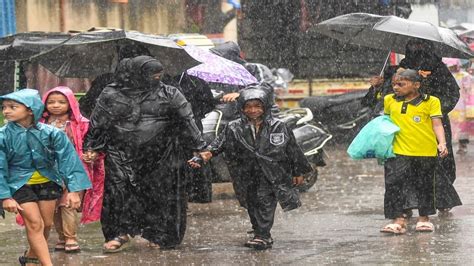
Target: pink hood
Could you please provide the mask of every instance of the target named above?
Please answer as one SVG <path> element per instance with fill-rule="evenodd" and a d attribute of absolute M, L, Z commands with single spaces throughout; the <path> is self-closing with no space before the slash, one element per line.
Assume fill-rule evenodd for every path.
<path fill-rule="evenodd" d="M 446 64 L 447 67 L 454 66 L 456 66 L 461 67 L 461 63 L 460 59 L 454 58 L 443 58 L 442 60 L 444 64 Z"/>
<path fill-rule="evenodd" d="M 82 156 L 83 152 L 82 148 L 83 144 L 83 140 L 88 130 L 89 124 L 89 120 L 82 116 L 80 112 L 78 102 L 75 97 L 73 92 L 70 88 L 63 86 L 58 86 L 46 92 L 43 96 L 42 102 L 46 105 L 47 97 L 53 92 L 57 92 L 61 93 L 67 97 L 72 114 L 70 118 L 71 124 L 72 134 L 73 132 L 74 145 L 79 155 Z M 39 121 L 44 122 L 48 120 L 49 113 L 45 111 L 41 120 Z"/>

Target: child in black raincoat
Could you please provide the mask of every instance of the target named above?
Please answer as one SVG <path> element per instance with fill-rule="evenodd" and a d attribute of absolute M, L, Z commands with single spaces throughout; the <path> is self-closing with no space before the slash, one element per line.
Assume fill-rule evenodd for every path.
<path fill-rule="evenodd" d="M 266 249 L 271 247 L 273 243 L 270 232 L 273 224 L 277 202 L 279 202 L 283 210 L 287 211 L 297 208 L 301 205 L 298 193 L 294 186 L 303 183 L 303 174 L 313 170 L 296 141 L 292 131 L 286 127 L 284 123 L 272 117 L 270 112 L 272 99 L 266 90 L 256 86 L 242 91 L 238 99 L 238 108 L 242 115 L 240 119 L 231 121 L 215 140 L 208 146 L 207 151 L 200 153 L 201 158 L 205 161 L 223 152 L 232 177 L 237 197 L 241 205 L 247 208 L 254 232 L 254 238 L 246 242 L 245 246 L 257 249 Z M 191 159 L 190 164 L 194 167 L 199 166 Z"/>

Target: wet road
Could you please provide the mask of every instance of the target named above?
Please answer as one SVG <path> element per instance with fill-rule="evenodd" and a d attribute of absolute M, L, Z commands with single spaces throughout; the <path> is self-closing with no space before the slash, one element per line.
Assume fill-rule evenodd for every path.
<path fill-rule="evenodd" d="M 454 209 L 449 217 L 432 216 L 432 220 L 437 230 L 433 233 L 414 233 L 415 218 L 410 219 L 408 234 L 400 236 L 390 236 L 379 233 L 379 229 L 388 221 L 383 219 L 383 168 L 373 160 L 355 161 L 348 159 L 342 148 L 328 148 L 328 166 L 320 170 L 320 180 L 310 191 L 302 195 L 303 207 L 285 214 L 278 208 L 272 233 L 275 243 L 273 249 L 265 251 L 256 251 L 243 247 L 243 243 L 249 238 L 245 232 L 251 228 L 245 211 L 237 206 L 237 202 L 232 198 L 229 184 L 218 185 L 215 189 L 217 199 L 212 204 L 191 204 L 188 219 L 188 229 L 183 243 L 178 249 L 162 251 L 150 249 L 143 239 L 135 238 L 130 248 L 119 254 L 102 254 L 101 247 L 103 240 L 98 223 L 81 226 L 79 234 L 82 252 L 78 254 L 66 254 L 62 252 L 53 252 L 54 265 L 108 265 L 203 264 L 390 264 L 450 264 L 463 265 L 472 264 L 474 260 L 474 163 L 474 145 L 471 144 L 469 153 L 461 158 L 457 156 L 458 175 L 455 185 L 465 205 Z M 6 220 L 0 220 L 0 265 L 15 265 L 17 258 L 26 247 L 26 239 L 23 231 L 13 224 L 13 218 L 10 214 Z M 50 246 L 54 245 L 57 237 L 54 231 L 50 240 Z"/>

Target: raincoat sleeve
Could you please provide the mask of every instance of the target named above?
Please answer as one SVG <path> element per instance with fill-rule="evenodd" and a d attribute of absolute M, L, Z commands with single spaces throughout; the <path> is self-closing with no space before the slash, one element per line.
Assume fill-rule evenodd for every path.
<path fill-rule="evenodd" d="M 101 94 L 95 107 L 91 115 L 89 123 L 89 127 L 83 143 L 83 151 L 93 150 L 96 151 L 103 151 L 107 142 L 108 135 L 107 133 L 111 120 L 111 116 L 107 110 L 106 105 L 107 98 L 106 100 L 107 95 Z"/>
<path fill-rule="evenodd" d="M 286 147 L 286 153 L 288 158 L 289 158 L 292 171 L 292 177 L 301 176 L 307 173 L 312 171 L 312 167 L 299 146 L 296 141 L 296 139 L 292 131 L 286 128 L 287 135 L 289 136 L 289 141 Z"/>
<path fill-rule="evenodd" d="M 179 90 L 175 89 L 174 93 L 172 93 L 171 105 L 177 112 L 179 116 L 184 124 L 185 129 L 187 130 L 190 137 L 191 142 L 191 148 L 194 150 L 201 150 L 205 148 L 206 144 L 202 137 L 201 133 L 195 122 L 191 106 L 184 96 Z"/>
<path fill-rule="evenodd" d="M 443 114 L 447 114 L 453 110 L 457 103 L 460 97 L 460 89 L 455 79 L 449 71 L 445 65 L 440 68 L 440 72 L 437 77 L 433 77 L 439 81 L 439 86 L 435 86 L 438 88 L 432 88 L 437 91 L 432 94 L 439 98 L 441 102 L 441 108 Z"/>
<path fill-rule="evenodd" d="M 69 140 L 65 133 L 58 131 L 52 133 L 53 144 L 55 151 L 55 156 L 57 163 L 57 167 L 60 174 L 61 175 L 66 186 L 70 192 L 74 192 L 81 191 L 86 189 L 91 188 L 91 184 L 87 174 L 81 161 L 75 150 L 73 144 Z"/>
<path fill-rule="evenodd" d="M 0 132 L 0 199 L 10 198 L 12 196 L 10 190 L 6 181 L 6 178 L 8 174 L 8 167 L 7 158 L 6 154 L 5 149 L 3 134 L 4 133 Z"/>
<path fill-rule="evenodd" d="M 218 134 L 218 135 L 206 149 L 211 152 L 213 156 L 216 156 L 221 153 L 224 152 L 225 149 L 224 148 L 227 142 L 227 136 L 228 128 L 229 126 L 227 125 L 222 132 Z"/>

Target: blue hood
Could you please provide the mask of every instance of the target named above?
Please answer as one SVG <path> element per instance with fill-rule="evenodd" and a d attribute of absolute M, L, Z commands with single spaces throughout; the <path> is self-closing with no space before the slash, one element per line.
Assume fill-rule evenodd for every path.
<path fill-rule="evenodd" d="M 31 109 L 34 115 L 34 121 L 36 125 L 42 116 L 44 109 L 44 105 L 39 94 L 37 90 L 31 89 L 23 89 L 18 91 L 1 96 L 0 97 L 0 101 L 7 100 L 12 100 L 20 103 Z"/>

